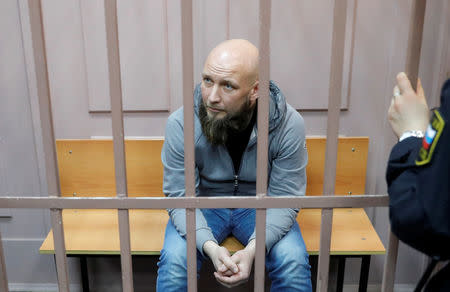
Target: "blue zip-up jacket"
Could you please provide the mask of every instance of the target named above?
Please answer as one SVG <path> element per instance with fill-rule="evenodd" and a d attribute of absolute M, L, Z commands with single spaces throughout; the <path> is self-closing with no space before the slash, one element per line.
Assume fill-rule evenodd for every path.
<path fill-rule="evenodd" d="M 274 83 L 270 83 L 268 171 L 268 196 L 304 196 L 306 187 L 306 176 L 307 152 L 306 148 L 304 122 L 301 116 L 293 107 L 286 103 L 285 97 Z M 253 129 L 247 146 L 242 156 L 239 170 L 235 170 L 232 159 L 224 145 L 215 146 L 208 142 L 203 134 L 198 114 L 199 105 L 202 101 L 200 85 L 197 85 L 194 94 L 195 113 L 194 124 L 196 196 L 256 196 L 256 158 L 257 124 Z M 163 192 L 170 197 L 180 197 L 185 195 L 184 160 L 183 107 L 169 115 L 166 127 L 165 141 L 163 147 L 161 156 L 164 169 Z M 266 252 L 287 233 L 296 219 L 298 209 L 288 208 L 284 209 L 268 209 L 266 219 Z M 203 255 L 203 245 L 206 241 L 211 240 L 217 243 L 200 210 L 196 208 L 196 242 L 197 248 Z M 186 235 L 185 209 L 168 209 L 170 218 L 181 236 Z M 254 231 L 249 241 L 255 237 Z"/>

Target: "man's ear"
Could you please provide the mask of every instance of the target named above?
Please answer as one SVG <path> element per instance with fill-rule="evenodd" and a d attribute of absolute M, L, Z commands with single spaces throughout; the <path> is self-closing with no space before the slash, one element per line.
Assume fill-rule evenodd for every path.
<path fill-rule="evenodd" d="M 254 84 L 250 92 L 250 101 L 252 104 L 257 101 L 258 96 L 259 86 L 259 82 L 257 79 Z"/>

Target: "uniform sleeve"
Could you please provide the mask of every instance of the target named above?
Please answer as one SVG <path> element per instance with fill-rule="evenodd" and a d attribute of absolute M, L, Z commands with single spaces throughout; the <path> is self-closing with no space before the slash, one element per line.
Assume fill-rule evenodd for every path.
<path fill-rule="evenodd" d="M 437 111 L 444 124 L 442 132 L 427 130 L 426 138 L 422 139 L 411 137 L 396 144 L 390 154 L 386 176 L 388 187 L 388 192 L 390 197 L 389 210 L 392 231 L 404 242 L 421 251 L 433 256 L 448 254 L 448 246 L 450 246 L 450 207 L 449 202 L 450 192 L 449 188 L 450 154 L 450 135 L 448 119 L 448 104 L 442 103 L 445 99 L 441 99 L 441 108 Z M 433 116 L 429 129 L 434 123 Z"/>
<path fill-rule="evenodd" d="M 268 182 L 268 196 L 304 196 L 306 188 L 306 175 L 307 153 L 305 141 L 304 121 L 298 113 L 294 113 L 285 129 L 282 131 L 278 141 L 278 149 L 272 160 L 272 164 Z M 271 248 L 288 232 L 295 221 L 299 210 L 292 208 L 285 208 L 281 209 L 267 209 L 266 222 L 266 252 L 270 252 Z M 250 238 L 251 239 L 255 237 L 255 231 Z"/>
<path fill-rule="evenodd" d="M 167 123 L 165 139 L 161 155 L 162 162 L 164 167 L 163 188 L 164 194 L 169 197 L 180 197 L 185 196 L 185 182 L 184 159 L 184 138 L 182 125 L 175 117 L 170 116 Z M 196 209 L 196 242 L 197 248 L 203 255 L 203 245 L 206 241 L 211 240 L 217 243 L 217 241 L 214 237 L 200 209 Z M 184 237 L 186 234 L 186 216 L 185 209 L 168 209 L 169 216 L 180 235 Z M 196 176 L 196 189 L 198 188 L 199 182 L 198 170 L 196 169 L 195 178 Z"/>

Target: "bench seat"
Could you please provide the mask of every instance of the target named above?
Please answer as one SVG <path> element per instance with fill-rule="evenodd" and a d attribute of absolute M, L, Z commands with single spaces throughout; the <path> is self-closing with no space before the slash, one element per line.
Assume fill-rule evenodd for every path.
<path fill-rule="evenodd" d="M 115 196 L 115 182 L 113 144 L 111 140 L 56 140 L 61 190 L 61 195 L 68 197 L 104 196 L 108 197 Z M 74 210 L 65 209 L 63 213 L 63 221 L 66 252 L 68 256 L 80 257 L 83 291 L 89 292 L 89 285 L 86 257 L 116 255 L 120 254 L 117 210 L 96 209 L 92 210 L 82 209 Z M 371 255 L 386 253 L 384 247 L 364 210 L 359 208 L 334 209 L 331 242 L 330 258 L 339 261 L 336 291 L 342 291 L 346 257 L 361 257 L 360 291 L 366 291 Z M 147 196 L 158 197 L 164 196 L 162 189 L 163 169 L 160 157 L 163 139 L 154 139 L 150 140 L 125 140 L 128 196 L 133 197 Z M 335 193 L 342 195 L 364 194 L 368 146 L 368 137 L 339 137 Z M 169 217 L 165 210 L 130 210 L 130 231 L 131 253 L 137 255 L 158 256 L 163 245 L 165 227 Z M 325 137 L 307 137 L 308 158 L 306 195 L 321 195 L 323 188 L 323 181 L 326 141 Z M 302 209 L 297 218 L 308 252 L 312 256 L 311 265 L 315 264 L 319 251 L 321 216 L 321 209 Z M 53 234 L 50 230 L 40 249 L 41 254 L 54 254 Z M 242 245 L 233 237 L 228 237 L 223 244 L 231 251 L 242 249 Z M 313 274 L 316 268 L 312 267 Z"/>
<path fill-rule="evenodd" d="M 71 210 L 63 210 L 63 219 L 67 254 L 100 255 L 107 255 L 120 254 L 117 210 L 97 209 L 91 210 L 81 209 Z M 359 208 L 334 209 L 330 254 L 335 255 L 362 255 L 385 254 L 385 249 L 364 210 Z M 163 245 L 165 227 L 169 217 L 165 210 L 130 210 L 130 227 L 131 249 L 132 254 L 141 255 L 159 255 Z M 318 254 L 319 248 L 320 221 L 321 215 L 320 209 L 305 209 L 300 211 L 297 220 L 300 226 L 307 250 L 310 255 Z M 54 254 L 53 235 L 51 231 L 40 248 L 40 252 L 44 254 Z M 234 238 L 229 237 L 225 244 L 231 252 L 242 249 L 242 245 Z"/>

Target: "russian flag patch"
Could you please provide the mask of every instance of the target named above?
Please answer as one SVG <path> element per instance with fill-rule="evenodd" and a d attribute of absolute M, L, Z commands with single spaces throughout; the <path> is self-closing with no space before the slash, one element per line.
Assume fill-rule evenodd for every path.
<path fill-rule="evenodd" d="M 445 122 L 440 114 L 438 110 L 434 110 L 433 115 L 427 129 L 422 141 L 422 146 L 419 152 L 418 157 L 416 161 L 416 165 L 424 165 L 431 161 L 432 156 L 441 134 L 445 126 Z"/>

